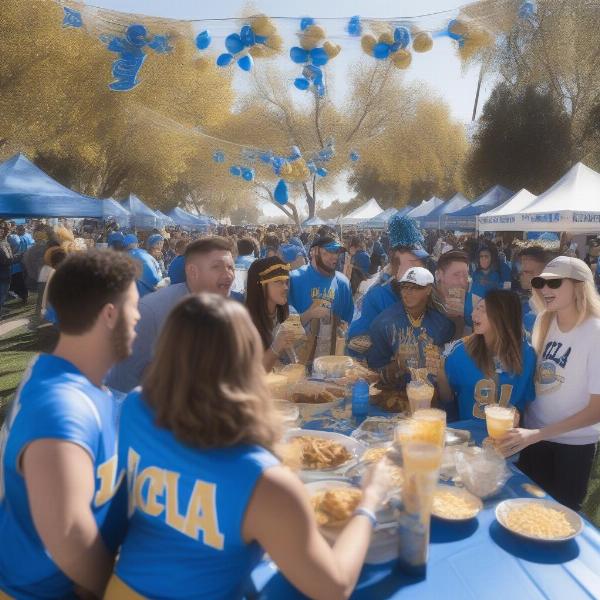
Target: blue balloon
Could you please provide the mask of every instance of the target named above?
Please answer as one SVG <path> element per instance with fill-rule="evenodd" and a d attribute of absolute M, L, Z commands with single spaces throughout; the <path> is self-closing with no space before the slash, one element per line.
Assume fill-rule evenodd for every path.
<path fill-rule="evenodd" d="M 256 44 L 266 44 L 268 40 L 268 36 L 261 36 L 254 34 Z"/>
<path fill-rule="evenodd" d="M 210 31 L 206 30 L 199 33 L 196 38 L 195 42 L 198 49 L 203 50 L 208 48 L 211 42 L 211 37 L 209 32 Z"/>
<path fill-rule="evenodd" d="M 147 30 L 143 25 L 139 24 L 135 24 L 128 27 L 126 31 L 126 38 L 129 43 L 134 46 L 139 47 L 144 46 L 147 42 Z"/>
<path fill-rule="evenodd" d="M 243 50 L 244 45 L 240 37 L 236 32 L 227 36 L 225 40 L 225 45 L 229 53 L 236 54 Z"/>
<path fill-rule="evenodd" d="M 298 89 L 302 91 L 305 91 L 309 89 L 310 83 L 306 78 L 302 77 L 300 78 L 296 78 L 294 81 L 294 86 Z"/>
<path fill-rule="evenodd" d="M 271 153 L 266 152 L 260 154 L 259 157 L 262 162 L 266 164 L 270 164 L 273 158 Z"/>
<path fill-rule="evenodd" d="M 245 47 L 253 46 L 256 42 L 255 35 L 253 29 L 248 25 L 246 25 L 241 28 L 240 35 L 241 40 Z"/>
<path fill-rule="evenodd" d="M 360 36 L 362 30 L 360 21 L 360 17 L 357 15 L 350 18 L 347 29 L 350 36 Z"/>
<path fill-rule="evenodd" d="M 290 50 L 290 57 L 293 62 L 297 64 L 303 64 L 307 62 L 309 55 L 307 51 L 300 47 L 292 47 Z"/>
<path fill-rule="evenodd" d="M 284 205 L 288 202 L 288 187 L 285 181 L 281 179 L 276 186 L 274 192 L 274 198 L 279 204 Z"/>
<path fill-rule="evenodd" d="M 234 58 L 231 54 L 227 53 L 222 53 L 217 59 L 216 64 L 220 67 L 225 67 L 229 65 L 230 65 Z"/>
<path fill-rule="evenodd" d="M 249 182 L 253 180 L 254 178 L 254 170 L 250 169 L 243 169 L 242 172 L 242 176 L 244 180 Z"/>
<path fill-rule="evenodd" d="M 315 48 L 310 51 L 310 58 L 313 65 L 318 66 L 323 66 L 327 64 L 329 57 L 326 52 L 323 48 Z"/>
<path fill-rule="evenodd" d="M 390 54 L 390 46 L 385 43 L 377 43 L 373 49 L 373 55 L 376 59 L 383 60 L 387 59 Z"/>
<path fill-rule="evenodd" d="M 235 165 L 230 167 L 229 171 L 232 176 L 239 177 L 242 173 L 242 171 L 240 167 Z"/>
<path fill-rule="evenodd" d="M 247 72 L 251 70 L 253 66 L 253 58 L 249 55 L 245 55 L 240 58 L 237 62 L 238 66 L 243 70 Z"/>
<path fill-rule="evenodd" d="M 354 162 L 360 160 L 360 155 L 356 150 L 355 152 L 354 150 L 350 152 L 350 160 Z"/>
<path fill-rule="evenodd" d="M 327 176 L 328 172 L 327 169 L 323 168 L 324 167 L 319 167 L 316 172 L 318 176 L 323 177 Z"/>
<path fill-rule="evenodd" d="M 303 31 L 307 29 L 309 27 L 314 24 L 314 19 L 310 17 L 306 17 L 301 19 L 300 28 Z"/>
<path fill-rule="evenodd" d="M 452 39 L 459 41 L 462 39 L 462 35 L 454 33 L 451 31 L 452 27 L 456 24 L 456 20 L 454 19 L 448 23 L 448 27 L 447 32 L 448 32 L 448 36 Z"/>
<path fill-rule="evenodd" d="M 410 31 L 405 26 L 395 27 L 394 34 L 394 41 L 399 44 L 399 48 L 403 49 L 408 47 L 410 43 L 411 36 L 410 35 Z"/>
<path fill-rule="evenodd" d="M 295 160 L 300 159 L 302 155 L 300 149 L 296 146 L 292 146 L 292 149 L 291 154 L 289 158 L 291 160 Z"/>
<path fill-rule="evenodd" d="M 216 151 L 213 155 L 213 160 L 218 163 L 223 163 L 225 160 L 225 156 L 223 152 L 221 151 Z"/>

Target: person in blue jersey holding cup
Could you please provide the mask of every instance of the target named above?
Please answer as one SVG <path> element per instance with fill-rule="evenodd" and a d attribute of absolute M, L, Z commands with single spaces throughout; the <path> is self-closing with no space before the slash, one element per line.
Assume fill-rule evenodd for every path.
<path fill-rule="evenodd" d="M 53 354 L 43 354 L 34 359 L 24 377 L 4 423 L 0 438 L 0 597 L 27 599 L 73 598 L 77 589 L 85 597 L 101 597 L 110 575 L 123 526 L 113 518 L 114 495 L 118 485 L 116 441 L 117 404 L 102 382 L 110 367 L 131 352 L 138 317 L 135 262 L 125 254 L 96 250 L 71 255 L 57 269 L 49 285 L 49 301 L 54 309 L 61 335 Z"/>
<path fill-rule="evenodd" d="M 274 452 L 281 435 L 279 416 L 270 397 L 262 364 L 262 342 L 244 306 L 211 293 L 186 297 L 172 311 L 160 335 L 155 358 L 141 387 L 125 399 L 120 424 L 119 452 L 121 464 L 126 465 L 130 522 L 105 599 L 142 598 L 189 598 L 219 600 L 242 598 L 248 577 L 265 550 L 290 582 L 310 598 L 348 597 L 357 580 L 369 544 L 376 510 L 384 494 L 386 472 L 382 464 L 366 476 L 361 500 L 333 548 L 321 536 L 304 486 L 294 473 L 281 465 Z"/>

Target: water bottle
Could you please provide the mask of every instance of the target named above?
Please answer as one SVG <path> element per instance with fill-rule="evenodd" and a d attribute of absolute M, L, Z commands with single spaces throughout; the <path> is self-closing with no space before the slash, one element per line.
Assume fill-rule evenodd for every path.
<path fill-rule="evenodd" d="M 352 416 L 356 421 L 361 422 L 368 417 L 369 403 L 369 385 L 367 381 L 363 379 L 360 379 L 354 383 L 352 390 Z"/>

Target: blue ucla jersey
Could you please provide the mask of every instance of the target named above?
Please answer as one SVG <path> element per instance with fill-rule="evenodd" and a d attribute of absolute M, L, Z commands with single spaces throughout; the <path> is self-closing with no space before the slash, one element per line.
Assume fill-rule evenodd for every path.
<path fill-rule="evenodd" d="M 162 280 L 161 270 L 158 261 L 145 250 L 141 248 L 136 248 L 129 251 L 130 256 L 140 264 L 141 268 L 141 274 L 136 282 L 140 298 L 154 291 L 156 286 Z"/>
<path fill-rule="evenodd" d="M 45 548 L 33 523 L 20 461 L 23 451 L 30 443 L 40 439 L 52 439 L 69 441 L 83 448 L 92 458 L 96 479 L 95 494 L 91 509 L 107 547 L 114 553 L 119 544 L 120 524 L 112 518 L 113 496 L 118 483 L 116 441 L 117 404 L 107 390 L 96 387 L 70 362 L 52 355 L 40 355 L 32 364 L 25 376 L 2 429 L 0 437 L 0 581 L 0 589 L 10 596 L 21 599 L 73 598 L 73 585 L 52 560 Z"/>
<path fill-rule="evenodd" d="M 360 316 L 351 322 L 349 327 L 347 338 L 348 339 L 347 352 L 350 356 L 360 357 L 364 352 L 358 349 L 354 349 L 352 345 L 352 339 L 356 337 L 368 335 L 370 327 L 375 318 L 385 310 L 400 301 L 390 285 L 390 280 L 384 284 L 374 284 L 363 297 Z"/>
<path fill-rule="evenodd" d="M 156 426 L 153 412 L 137 389 L 126 398 L 121 417 L 119 445 L 119 459 L 127 468 L 127 486 L 130 519 L 127 532 L 116 567 L 116 575 L 138 594 L 156 599 L 206 598 L 212 600 L 240 598 L 248 576 L 261 557 L 262 551 L 257 543 L 246 544 L 242 537 L 243 520 L 254 489 L 265 469 L 278 464 L 278 460 L 268 451 L 256 446 L 239 446 L 206 450 L 187 446 L 177 440 L 170 431 Z"/>
<path fill-rule="evenodd" d="M 306 265 L 291 272 L 290 277 L 289 303 L 300 314 L 308 310 L 314 300 L 324 300 L 331 302 L 333 313 L 348 324 L 353 320 L 354 306 L 350 284 L 348 278 L 338 271 L 331 277 L 322 275 L 310 265 Z"/>
<path fill-rule="evenodd" d="M 528 403 L 534 400 L 535 396 L 534 378 L 536 366 L 536 356 L 534 350 L 525 340 L 522 344 L 522 357 L 523 369 L 521 373 L 517 375 L 511 374 L 502 369 L 501 364 L 497 366 L 495 377 L 490 379 L 482 373 L 468 353 L 463 340 L 458 340 L 449 351 L 445 363 L 445 372 L 450 386 L 457 400 L 460 420 L 473 419 L 485 419 L 484 407 L 489 404 L 512 405 L 522 412 Z"/>
<path fill-rule="evenodd" d="M 427 309 L 423 318 L 421 326 L 415 328 L 411 325 L 402 302 L 398 302 L 387 309 L 374 320 L 370 329 L 370 334 L 372 345 L 368 353 L 368 363 L 370 368 L 377 370 L 384 368 L 391 362 L 399 351 L 417 359 L 421 367 L 430 366 L 430 372 L 436 372 L 435 362 L 439 364 L 440 354 L 440 347 L 451 340 L 455 331 L 455 326 L 446 316 L 435 310 Z"/>

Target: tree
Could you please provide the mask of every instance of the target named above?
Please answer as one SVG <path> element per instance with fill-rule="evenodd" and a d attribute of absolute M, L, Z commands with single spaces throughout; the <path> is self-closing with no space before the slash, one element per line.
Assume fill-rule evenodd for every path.
<path fill-rule="evenodd" d="M 466 169 L 467 178 L 476 194 L 495 184 L 501 184 L 513 190 L 525 188 L 537 195 L 552 185 L 560 174 L 564 173 L 569 167 L 572 154 L 570 120 L 563 107 L 550 92 L 540 92 L 533 85 L 515 93 L 506 84 L 498 84 L 486 104 L 475 135 L 472 150 Z"/>

